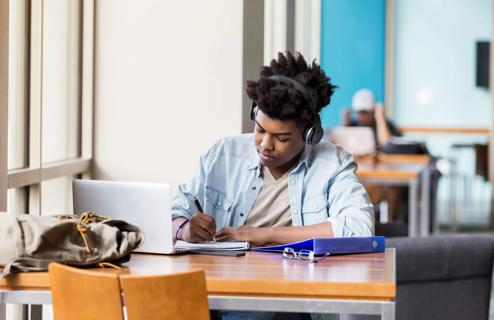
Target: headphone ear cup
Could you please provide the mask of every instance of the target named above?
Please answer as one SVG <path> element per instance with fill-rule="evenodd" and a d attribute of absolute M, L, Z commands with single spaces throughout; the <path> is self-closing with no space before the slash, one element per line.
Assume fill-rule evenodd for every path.
<path fill-rule="evenodd" d="M 315 130 L 314 126 L 309 126 L 311 127 L 307 127 L 304 132 L 304 140 L 305 144 L 311 144 L 313 133 L 314 135 L 314 130 Z"/>
<path fill-rule="evenodd" d="M 256 103 L 253 103 L 250 114 L 250 117 L 252 121 L 255 121 L 258 110 L 258 107 L 254 104 Z"/>
<path fill-rule="evenodd" d="M 315 129 L 314 134 L 312 138 L 311 144 L 314 145 L 319 143 L 322 139 L 324 135 L 324 131 L 321 126 L 315 126 Z"/>
<path fill-rule="evenodd" d="M 324 131 L 321 124 L 320 116 L 316 114 L 316 118 L 312 126 L 308 127 L 304 132 L 304 139 L 305 143 L 310 145 L 314 145 L 320 142 L 324 134 Z"/>

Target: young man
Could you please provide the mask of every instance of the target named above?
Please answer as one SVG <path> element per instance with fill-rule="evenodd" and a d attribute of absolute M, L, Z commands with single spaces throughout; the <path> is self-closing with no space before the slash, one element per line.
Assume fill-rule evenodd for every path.
<path fill-rule="evenodd" d="M 373 208 L 366 192 L 355 176 L 356 166 L 351 156 L 330 143 L 320 141 L 323 133 L 319 116 L 321 109 L 328 104 L 335 87 L 317 64 L 308 65 L 301 55 L 280 54 L 277 59 L 262 68 L 259 81 L 247 81 L 247 94 L 254 101 L 251 117 L 255 123 L 255 133 L 221 139 L 201 156 L 199 168 L 192 179 L 187 183 L 179 186 L 179 191 L 172 203 L 173 225 L 175 238 L 191 242 L 206 241 L 214 239 L 218 241 L 248 241 L 255 245 L 292 242 L 314 237 L 337 237 L 370 236 L 374 231 Z"/>

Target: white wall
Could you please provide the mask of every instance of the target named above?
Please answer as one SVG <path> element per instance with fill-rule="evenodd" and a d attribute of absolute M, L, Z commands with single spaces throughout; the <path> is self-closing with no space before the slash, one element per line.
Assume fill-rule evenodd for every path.
<path fill-rule="evenodd" d="M 491 95 L 489 91 L 475 86 L 475 41 L 488 40 L 492 38 L 492 0 L 457 0 L 453 1 L 405 0 L 395 0 L 395 9 L 395 119 L 398 124 L 404 126 L 487 127 L 491 126 Z"/>
<path fill-rule="evenodd" d="M 242 117 L 242 28 L 243 2 L 239 0 L 183 0 L 179 1 L 149 0 L 101 0 L 96 2 L 95 97 L 94 178 L 135 181 L 168 182 L 174 187 L 188 179 L 197 165 L 199 154 L 219 137 L 240 133 Z"/>

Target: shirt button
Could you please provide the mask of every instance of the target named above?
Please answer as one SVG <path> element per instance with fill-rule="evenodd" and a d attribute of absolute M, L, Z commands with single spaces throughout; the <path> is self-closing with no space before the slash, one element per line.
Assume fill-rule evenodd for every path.
<path fill-rule="evenodd" d="M 317 209 L 318 206 L 316 205 L 314 205 L 314 209 Z"/>
<path fill-rule="evenodd" d="M 256 188 L 256 186 L 254 186 L 253 185 L 252 190 L 255 190 Z"/>
<path fill-rule="evenodd" d="M 295 184 L 295 180 L 293 180 L 292 179 L 291 184 Z"/>
<path fill-rule="evenodd" d="M 217 204 L 218 206 L 222 206 L 220 205 L 223 203 L 219 202 Z"/>
<path fill-rule="evenodd" d="M 245 215 L 242 213 L 240 213 L 240 216 L 243 217 Z"/>
<path fill-rule="evenodd" d="M 296 209 L 294 209 L 294 213 L 296 213 L 297 215 L 298 211 L 297 209 Z"/>

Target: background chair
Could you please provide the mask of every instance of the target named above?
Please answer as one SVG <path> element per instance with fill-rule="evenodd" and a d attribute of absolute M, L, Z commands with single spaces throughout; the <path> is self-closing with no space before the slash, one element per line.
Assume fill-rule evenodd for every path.
<path fill-rule="evenodd" d="M 129 320 L 146 319 L 150 320 L 157 319 L 210 319 L 204 270 L 167 275 L 149 276 L 120 275 L 120 281 L 123 292 Z"/>
<path fill-rule="evenodd" d="M 487 320 L 489 316 L 489 307 L 492 278 L 492 270 L 494 255 L 494 237 L 490 235 L 466 235 L 462 234 L 417 238 L 387 238 L 387 247 L 396 247 L 397 286 L 396 307 L 396 319 L 403 320 L 451 320 L 470 319 Z M 371 316 L 344 315 L 342 319 L 376 319 Z"/>
<path fill-rule="evenodd" d="M 407 237 L 408 235 L 408 227 L 406 223 L 401 221 L 394 221 L 396 222 L 383 223 L 385 224 L 376 223 L 375 228 L 375 235 L 377 236 L 394 237 Z"/>
<path fill-rule="evenodd" d="M 66 320 L 123 320 L 123 312 L 118 274 L 104 271 L 90 271 L 66 266 L 56 263 L 50 263 L 49 269 L 54 317 L 57 320 L 61 319 Z"/>

